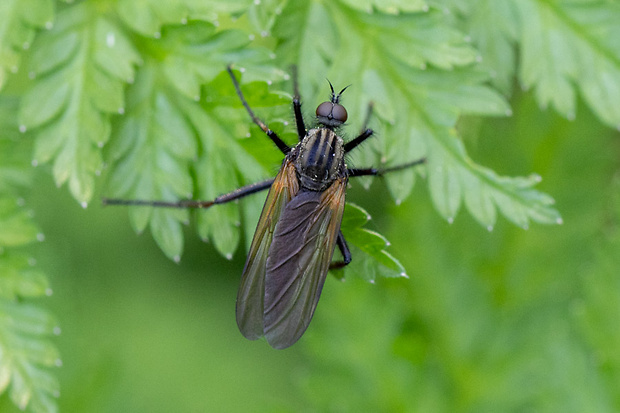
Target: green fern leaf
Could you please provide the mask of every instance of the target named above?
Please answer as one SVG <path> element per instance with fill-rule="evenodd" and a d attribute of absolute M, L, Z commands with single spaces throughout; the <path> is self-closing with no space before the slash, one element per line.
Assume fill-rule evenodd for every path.
<path fill-rule="evenodd" d="M 187 24 L 189 20 L 200 20 L 218 24 L 219 14 L 229 14 L 238 15 L 245 11 L 251 4 L 253 0 L 213 0 L 209 1 L 195 0 L 171 0 L 167 1 L 149 0 L 122 0 L 118 2 L 118 11 L 125 24 L 136 32 L 148 37 L 160 38 L 162 34 L 162 25 Z"/>
<path fill-rule="evenodd" d="M 16 115 L 19 103 L 16 98 L 10 98 L 0 94 L 0 194 L 14 194 L 18 188 L 24 188 L 31 184 L 32 178 L 32 168 L 24 166 L 30 163 L 32 149 L 28 143 L 23 140 L 21 135 L 18 131 L 18 127 L 16 121 Z"/>
<path fill-rule="evenodd" d="M 468 16 L 463 20 L 465 31 L 479 51 L 482 58 L 481 66 L 489 72 L 491 83 L 506 95 L 510 94 L 513 88 L 516 65 L 515 45 L 519 30 L 519 24 L 516 14 L 516 9 L 512 1 L 482 0 L 458 3 L 460 7 L 467 9 L 463 12 Z"/>
<path fill-rule="evenodd" d="M 376 10 L 389 14 L 396 14 L 404 12 L 409 12 L 428 11 L 429 7 L 426 1 L 422 0 L 365 0 L 361 1 L 349 0 L 342 0 L 342 3 L 347 5 L 347 6 L 363 12 L 371 13 Z"/>
<path fill-rule="evenodd" d="M 350 264 L 346 267 L 347 274 L 355 274 L 373 283 L 378 276 L 389 277 L 407 277 L 404 267 L 398 260 L 384 249 L 390 244 L 383 236 L 364 227 L 370 219 L 370 215 L 362 208 L 352 203 L 347 203 L 346 205 L 341 227 L 344 236 L 351 249 L 353 259 Z"/>
<path fill-rule="evenodd" d="M 101 149 L 110 136 L 110 114 L 124 111 L 123 84 L 133 79 L 133 65 L 139 60 L 121 30 L 112 22 L 98 15 L 98 9 L 87 2 L 76 6 L 67 8 L 59 13 L 57 22 L 53 29 L 42 34 L 33 46 L 30 70 L 35 79 L 31 88 L 23 98 L 19 117 L 22 130 L 35 129 L 36 141 L 34 162 L 38 164 L 53 161 L 53 172 L 57 186 L 68 181 L 71 192 L 76 199 L 85 205 L 91 198 L 94 188 L 94 176 L 100 172 L 102 165 Z"/>
<path fill-rule="evenodd" d="M 620 24 L 620 4 L 607 1 L 561 1 L 557 2 L 528 0 L 522 1 L 518 0 L 513 2 L 519 12 L 521 26 L 519 39 L 522 52 L 522 62 L 519 73 L 521 81 L 526 88 L 533 87 L 540 105 L 544 107 L 552 106 L 569 120 L 576 116 L 576 92 L 579 91 L 594 113 L 604 122 L 613 127 L 620 127 L 620 41 Z"/>
<path fill-rule="evenodd" d="M 260 33 L 261 37 L 267 37 L 272 29 L 274 24 L 282 13 L 284 7 L 288 1 L 286 0 L 262 0 L 258 1 L 254 1 L 247 11 L 248 18 L 256 32 Z"/>
<path fill-rule="evenodd" d="M 49 282 L 44 274 L 32 266 L 35 262 L 32 258 L 22 254 L 14 254 L 12 255 L 4 255 L 0 261 L 0 291 L 0 296 L 6 299 L 14 300 L 18 297 L 34 297 L 43 296 L 50 291 L 50 287 Z"/>
<path fill-rule="evenodd" d="M 261 63 L 270 60 L 266 52 L 258 49 L 246 49 L 250 39 L 240 31 L 216 32 L 215 26 L 204 22 L 192 22 L 167 29 L 161 39 L 147 40 L 153 56 L 145 56 L 145 63 L 139 72 L 135 84 L 129 89 L 127 113 L 121 124 L 118 137 L 112 144 L 111 157 L 119 162 L 111 177 L 112 196 L 120 198 L 173 200 L 200 197 L 207 200 L 236 188 L 238 182 L 230 166 L 236 166 L 255 178 L 260 169 L 255 161 L 241 163 L 241 158 L 231 157 L 231 148 L 235 148 L 235 140 L 231 134 L 231 121 L 240 117 L 226 119 L 202 112 L 200 104 L 201 86 L 222 73 L 227 63 L 235 61 L 258 66 L 255 75 L 274 70 Z M 183 239 L 181 224 L 188 221 L 188 211 L 145 208 L 132 208 L 130 214 L 133 226 L 140 233 L 148 224 L 157 242 L 168 256 L 178 260 L 182 251 Z M 224 255 L 231 256 L 238 242 L 239 236 L 233 227 L 240 222 L 238 207 L 232 205 L 214 209 L 199 217 L 199 231 L 203 239 L 215 239 L 216 246 Z M 195 186 L 189 173 L 192 164 L 197 168 L 199 183 Z M 218 99 L 218 92 L 205 98 L 213 101 Z M 230 85 L 227 97 L 236 97 Z M 198 138 L 204 153 L 198 151 Z M 165 56 L 163 61 L 154 60 L 160 56 Z M 227 85 L 231 84 L 229 79 L 224 79 Z"/>
<path fill-rule="evenodd" d="M 32 222 L 30 215 L 22 206 L 20 201 L 16 198 L 12 197 L 0 198 L 0 221 L 2 224 L 0 227 L 0 246 L 6 246 L 8 247 L 24 245 L 35 240 L 39 231 Z"/>
<path fill-rule="evenodd" d="M 301 78 L 309 82 L 304 91 L 305 96 L 314 96 L 314 91 L 324 82 L 323 77 L 330 66 L 329 77 L 353 84 L 344 97 L 351 119 L 362 119 L 369 101 L 375 101 L 375 113 L 381 122 L 377 126 L 379 138 L 353 155 L 355 165 L 394 165 L 424 157 L 428 158 L 428 172 L 431 195 L 440 213 L 449 220 L 453 219 L 463 200 L 474 217 L 487 227 L 493 227 L 496 207 L 512 221 L 525 227 L 528 219 L 549 223 L 559 222 L 559 215 L 550 205 L 550 199 L 530 188 L 534 181 L 522 186 L 522 179 L 503 178 L 473 163 L 467 156 L 463 145 L 453 130 L 457 120 L 463 114 L 494 116 L 509 114 L 510 109 L 500 95 L 485 84 L 489 77 L 476 67 L 477 53 L 467 42 L 464 36 L 447 25 L 444 13 L 438 11 L 392 16 L 378 13 L 370 14 L 360 13 L 335 3 L 308 2 L 304 4 L 291 4 L 273 32 L 281 39 L 280 54 L 300 65 Z M 410 193 L 414 180 L 414 170 L 408 170 L 386 176 L 386 181 L 394 197 L 400 201 Z M 318 39 L 311 44 L 316 48 L 307 47 L 305 39 Z"/>
<path fill-rule="evenodd" d="M 53 10 L 53 4 L 52 0 L 5 0 L 0 3 L 0 45 L 0 91 L 5 83 L 8 73 L 15 73 L 19 70 L 21 53 L 29 48 L 34 38 L 36 30 L 43 27 L 52 28 Z"/>
<path fill-rule="evenodd" d="M 43 238 L 32 218 L 32 211 L 28 211 L 24 206 L 25 201 L 17 194 L 31 183 L 30 152 L 32 147 L 18 134 L 16 121 L 17 101 L 0 95 L 0 394 L 8 390 L 10 398 L 19 408 L 39 412 L 52 412 L 57 410 L 55 398 L 58 394 L 59 383 L 47 368 L 59 364 L 58 351 L 47 337 L 56 330 L 56 323 L 48 312 L 26 303 L 24 298 L 48 296 L 51 291 L 46 276 L 36 268 L 36 261 L 22 248 Z"/>
<path fill-rule="evenodd" d="M 112 159 L 120 159 L 110 178 L 111 193 L 114 197 L 141 199 L 157 199 L 166 200 L 191 197 L 193 191 L 191 179 L 188 173 L 190 160 L 196 157 L 196 146 L 191 128 L 179 109 L 176 95 L 164 87 L 167 82 L 160 69 L 150 61 L 145 61 L 134 83 L 128 92 L 127 112 L 122 121 L 117 135 L 110 148 Z M 188 221 L 188 211 L 145 208 L 131 208 L 130 213 L 132 225 L 137 232 L 142 232 L 150 221 L 154 238 L 167 255 L 172 258 L 179 257 L 182 249 L 182 232 L 179 223 Z"/>
<path fill-rule="evenodd" d="M 0 298 L 0 314 L 4 315 L 0 322 L 0 392 L 5 391 L 10 383 L 9 394 L 12 401 L 23 410 L 27 407 L 37 412 L 57 411 L 55 398 L 59 396 L 59 383 L 45 367 L 51 367 L 59 364 L 59 354 L 54 344 L 42 338 L 53 334 L 56 324 L 55 320 L 45 311 L 33 306 Z"/>

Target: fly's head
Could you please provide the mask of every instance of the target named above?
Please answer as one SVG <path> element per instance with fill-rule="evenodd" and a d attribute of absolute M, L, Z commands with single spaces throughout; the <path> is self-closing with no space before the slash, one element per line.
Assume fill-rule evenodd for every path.
<path fill-rule="evenodd" d="M 316 191 L 321 191 L 328 187 L 345 169 L 344 158 L 344 144 L 342 138 L 330 129 L 324 128 L 317 128 L 315 129 L 310 129 L 305 137 L 296 149 L 297 155 L 295 162 L 297 173 L 302 187 Z"/>
<path fill-rule="evenodd" d="M 344 88 L 336 95 L 332 86 L 329 82 L 331 90 L 331 97 L 330 101 L 323 102 L 316 108 L 316 115 L 318 123 L 323 126 L 332 129 L 340 126 L 345 123 L 348 117 L 346 109 L 339 102 L 341 96 L 348 86 Z"/>

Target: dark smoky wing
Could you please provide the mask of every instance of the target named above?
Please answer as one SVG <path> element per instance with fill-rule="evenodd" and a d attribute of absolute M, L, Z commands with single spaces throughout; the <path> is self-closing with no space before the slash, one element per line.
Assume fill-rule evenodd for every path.
<path fill-rule="evenodd" d="M 266 264 L 264 306 L 264 334 L 270 345 L 275 348 L 285 348 L 293 344 L 303 335 L 311 320 L 318 302 L 332 258 L 345 204 L 346 179 L 342 178 L 335 181 L 329 188 L 322 192 L 302 189 L 286 206 L 275 229 L 271 246 Z"/>
<path fill-rule="evenodd" d="M 258 223 L 243 272 L 237 298 L 236 309 L 236 317 L 238 326 L 242 334 L 251 341 L 263 337 L 263 324 L 265 277 L 266 262 L 273 237 L 275 228 L 286 205 L 298 191 L 298 183 L 296 178 L 294 165 L 288 161 L 285 161 L 280 171 L 276 177 L 271 187 Z"/>

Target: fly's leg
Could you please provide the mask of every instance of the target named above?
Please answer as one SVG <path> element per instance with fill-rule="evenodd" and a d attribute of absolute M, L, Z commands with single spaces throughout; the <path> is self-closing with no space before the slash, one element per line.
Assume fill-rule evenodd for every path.
<path fill-rule="evenodd" d="M 259 182 L 242 187 L 223 195 L 219 196 L 213 200 L 209 201 L 191 200 L 183 200 L 175 202 L 140 200 L 134 200 L 112 199 L 104 198 L 102 201 L 103 205 L 145 206 L 175 208 L 190 208 L 205 209 L 218 204 L 224 204 L 264 190 L 270 188 L 274 180 L 274 178 Z"/>
<path fill-rule="evenodd" d="M 348 142 L 344 145 L 344 149 L 345 153 L 349 152 L 374 134 L 373 130 L 368 128 L 367 127 L 369 121 L 372 114 L 374 104 L 370 101 L 367 111 L 365 119 L 359 135 L 354 139 Z"/>
<path fill-rule="evenodd" d="M 291 68 L 293 80 L 294 97 L 293 98 L 293 106 L 296 124 L 299 141 L 302 141 L 306 134 L 306 129 L 303 117 L 301 110 L 301 104 L 298 83 L 297 66 L 293 65 Z"/>
<path fill-rule="evenodd" d="M 276 133 L 269 129 L 267 125 L 260 120 L 254 113 L 247 102 L 242 92 L 239 84 L 234 74 L 230 65 L 226 68 L 231 78 L 237 94 L 246 110 L 250 116 L 252 120 L 257 126 L 261 128 L 274 143 L 282 153 L 287 154 L 291 149 L 285 142 L 281 140 Z"/>
<path fill-rule="evenodd" d="M 331 263 L 330 269 L 339 269 L 344 267 L 349 264 L 352 260 L 352 256 L 348 246 L 344 237 L 341 231 L 339 231 L 336 242 L 338 247 L 341 252 L 343 256 L 343 261 L 339 261 Z"/>
<path fill-rule="evenodd" d="M 347 170 L 349 177 L 366 176 L 370 175 L 375 176 L 381 176 L 387 173 L 404 169 L 418 165 L 426 162 L 426 158 L 422 158 L 411 162 L 387 168 L 350 168 Z M 374 134 L 372 129 L 368 129 L 367 126 L 373 111 L 373 102 L 370 102 L 368 108 L 364 122 L 359 136 L 344 145 L 345 153 L 349 152 Z"/>
<path fill-rule="evenodd" d="M 426 163 L 426 158 L 422 158 L 417 160 L 403 164 L 391 167 L 385 168 L 349 168 L 347 171 L 349 177 L 368 176 L 370 175 L 375 176 L 381 176 L 387 173 L 405 169 L 411 167 Z"/>
<path fill-rule="evenodd" d="M 372 175 L 375 176 L 381 176 L 387 173 L 404 169 L 425 163 L 427 158 L 421 158 L 421 159 L 400 165 L 381 169 L 375 168 L 362 168 L 364 169 L 351 168 L 347 170 L 349 176 L 351 177 Z M 352 259 L 351 253 L 344 237 L 341 231 L 339 231 L 336 242 L 343 256 L 343 261 L 334 262 L 330 265 L 330 269 L 339 269 L 344 267 L 350 263 Z"/>

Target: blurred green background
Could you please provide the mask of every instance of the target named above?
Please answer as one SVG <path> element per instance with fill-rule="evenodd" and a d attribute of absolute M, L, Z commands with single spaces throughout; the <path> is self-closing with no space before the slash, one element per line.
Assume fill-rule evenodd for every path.
<path fill-rule="evenodd" d="M 501 219 L 491 233 L 462 211 L 451 226 L 434 211 L 424 185 L 417 185 L 413 196 L 396 207 L 378 178 L 369 192 L 354 184 L 347 197 L 368 210 L 373 217 L 370 227 L 384 233 L 392 243 L 390 250 L 406 266 L 410 279 L 379 279 L 375 285 L 354 278 L 341 282 L 330 276 L 312 324 L 300 342 L 285 351 L 272 350 L 264 341 L 246 341 L 237 330 L 234 317 L 236 290 L 245 258 L 240 251 L 228 262 L 188 230 L 186 251 L 179 265 L 165 258 L 149 235 L 136 236 L 130 229 L 125 208 L 101 207 L 95 202 L 84 210 L 63 189 L 55 189 L 47 167 L 38 169 L 35 188 L 27 198 L 47 239 L 37 247 L 38 262 L 48 273 L 55 294 L 38 302 L 56 314 L 63 332 L 55 338 L 64 364 L 56 370 L 61 382 L 60 410 L 65 412 L 320 411 L 603 412 L 620 411 L 620 280 L 618 276 L 620 155 L 619 133 L 604 127 L 582 106 L 576 121 L 567 121 L 549 112 L 540 112 L 531 95 L 517 95 L 511 102 L 515 112 L 512 118 L 487 120 L 465 119 L 461 124 L 472 159 L 505 175 L 524 175 L 535 171 L 544 177 L 539 189 L 552 195 L 565 223 L 560 226 L 531 225 L 526 231 Z M 0 400 L 0 412 L 18 411 L 4 394 Z"/>

